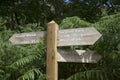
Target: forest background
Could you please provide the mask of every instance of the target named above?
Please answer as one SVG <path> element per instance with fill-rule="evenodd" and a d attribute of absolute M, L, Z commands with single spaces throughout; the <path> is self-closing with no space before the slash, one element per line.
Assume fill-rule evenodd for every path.
<path fill-rule="evenodd" d="M 54 20 L 59 24 L 60 29 L 66 29 L 84 27 L 88 27 L 92 26 L 96 28 L 102 35 L 102 37 L 92 46 L 76 46 L 64 47 L 62 48 L 73 49 L 78 49 L 91 50 L 95 51 L 100 54 L 102 58 L 99 62 L 95 64 L 75 63 L 59 63 L 59 80 L 120 80 L 120 26 L 120 0 L 64 0 L 12 0 L 0 0 L 0 80 L 47 80 L 46 71 L 46 45 L 43 40 L 39 44 L 19 45 L 16 46 L 11 44 L 9 41 L 9 39 L 12 35 L 16 33 L 31 32 L 41 31 L 46 30 L 46 26 L 49 21 Z"/>

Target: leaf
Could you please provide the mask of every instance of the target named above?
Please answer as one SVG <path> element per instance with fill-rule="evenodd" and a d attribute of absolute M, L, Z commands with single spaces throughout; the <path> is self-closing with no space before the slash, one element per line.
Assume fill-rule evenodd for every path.
<path fill-rule="evenodd" d="M 33 54 L 35 55 L 30 55 L 20 59 L 16 61 L 12 64 L 9 66 L 15 68 L 17 67 L 20 67 L 26 65 L 28 63 L 29 63 L 34 60 L 39 59 L 38 55 Z"/>
<path fill-rule="evenodd" d="M 36 75 L 37 73 L 37 75 L 41 75 L 42 74 L 39 70 L 38 68 L 34 68 L 30 70 L 29 70 L 17 79 L 18 80 L 34 80 Z"/>
<path fill-rule="evenodd" d="M 79 72 L 73 75 L 66 80 L 106 80 L 108 79 L 104 76 L 106 75 L 104 71 L 100 70 L 86 70 L 88 71 L 80 72 Z"/>

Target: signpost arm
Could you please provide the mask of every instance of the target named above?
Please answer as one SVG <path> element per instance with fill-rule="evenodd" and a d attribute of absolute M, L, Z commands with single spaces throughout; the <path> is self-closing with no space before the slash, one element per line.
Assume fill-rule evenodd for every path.
<path fill-rule="evenodd" d="M 54 21 L 52 21 L 48 23 L 47 30 L 47 72 L 48 80 L 59 80 L 57 79 L 58 77 L 58 71 L 57 56 L 57 40 L 58 26 Z"/>

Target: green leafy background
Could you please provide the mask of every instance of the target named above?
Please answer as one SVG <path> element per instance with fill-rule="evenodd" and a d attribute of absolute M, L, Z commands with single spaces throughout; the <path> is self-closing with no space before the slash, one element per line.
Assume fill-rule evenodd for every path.
<path fill-rule="evenodd" d="M 108 7 L 105 7 L 101 5 L 104 4 L 108 4 L 105 2 L 108 0 L 84 0 L 83 2 L 79 2 L 79 0 L 71 0 L 71 3 L 66 3 L 62 0 L 35 0 L 37 1 L 31 0 L 6 0 L 8 1 L 1 0 L 0 3 L 0 80 L 47 80 L 46 71 L 46 44 L 44 39 L 41 39 L 41 42 L 37 44 L 19 45 L 12 45 L 12 44 L 9 40 L 12 35 L 16 33 L 31 32 L 41 31 L 46 30 L 47 23 L 52 20 L 55 20 L 59 25 L 59 29 L 65 29 L 85 27 L 95 27 L 102 35 L 102 36 L 94 45 L 86 46 L 77 46 L 61 47 L 64 49 L 78 49 L 91 50 L 95 51 L 100 54 L 102 58 L 99 62 L 95 64 L 89 63 L 58 63 L 58 74 L 59 80 L 120 80 L 120 26 L 120 6 L 119 8 L 120 2 L 117 0 L 113 0 L 114 7 L 110 7 L 107 5 Z M 97 2 L 101 3 L 99 6 Z"/>

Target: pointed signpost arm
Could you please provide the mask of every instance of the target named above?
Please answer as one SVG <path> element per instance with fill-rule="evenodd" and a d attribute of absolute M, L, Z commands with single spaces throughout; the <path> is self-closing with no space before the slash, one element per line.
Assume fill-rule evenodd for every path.
<path fill-rule="evenodd" d="M 58 71 L 57 67 L 58 69 L 57 58 L 57 39 L 58 25 L 53 21 L 52 21 L 48 23 L 47 30 L 47 72 L 48 80 L 59 80 L 57 79 L 58 77 Z"/>
<path fill-rule="evenodd" d="M 70 50 L 58 49 L 58 57 L 57 61 L 60 62 L 71 62 L 84 63 L 96 63 L 103 57 L 94 51 L 80 50 Z"/>

